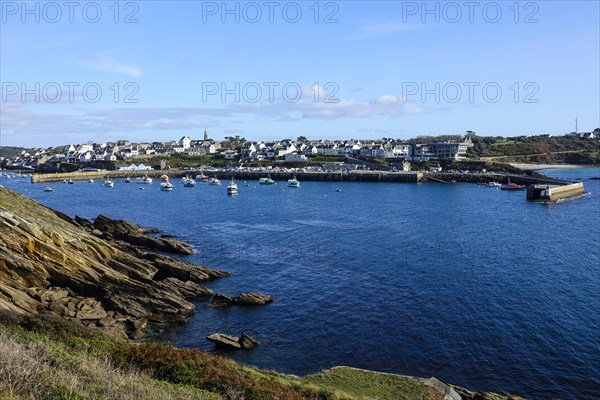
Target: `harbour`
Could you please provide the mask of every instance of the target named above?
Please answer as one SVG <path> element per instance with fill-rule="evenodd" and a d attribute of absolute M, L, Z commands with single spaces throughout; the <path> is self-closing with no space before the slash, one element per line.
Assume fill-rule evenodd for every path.
<path fill-rule="evenodd" d="M 501 191 L 488 186 L 472 184 L 310 181 L 297 177 L 302 187 L 293 189 L 279 179 L 274 185 L 262 185 L 251 179 L 248 186 L 238 183 L 238 196 L 228 196 L 226 188 L 231 176 L 224 176 L 222 186 L 198 182 L 195 188 L 183 188 L 171 170 L 174 192 L 161 192 L 159 179 L 139 191 L 140 185 L 117 180 L 114 188 L 104 188 L 101 181 L 68 185 L 56 181 L 34 186 L 28 180 L 14 179 L 2 184 L 73 217 L 96 218 L 100 213 L 171 233 L 190 244 L 195 253 L 186 257 L 193 263 L 232 272 L 231 277 L 209 283 L 214 292 L 229 293 L 251 289 L 272 295 L 276 301 L 262 309 L 223 309 L 206 307 L 202 300 L 196 302 L 197 315 L 187 324 L 161 325 L 151 337 L 183 347 L 214 349 L 204 337 L 214 332 L 237 333 L 246 331 L 262 343 L 253 350 L 226 354 L 240 362 L 301 376 L 340 364 L 398 374 L 436 377 L 445 382 L 459 382 L 468 387 L 515 393 L 531 399 L 544 399 L 550 384 L 555 397 L 571 400 L 593 398 L 594 376 L 600 376 L 595 365 L 595 327 L 600 319 L 597 309 L 598 266 L 599 257 L 597 241 L 600 180 L 593 180 L 599 169 L 581 171 L 573 170 L 548 175 L 570 183 L 580 177 L 590 195 L 543 207 L 526 200 L 526 191 Z M 552 220 L 541 229 L 528 229 L 542 220 Z M 543 364 L 545 372 L 533 375 L 526 373 Z M 43 193 L 42 187 L 51 186 L 55 192 Z M 564 234 L 577 226 L 578 235 Z"/>

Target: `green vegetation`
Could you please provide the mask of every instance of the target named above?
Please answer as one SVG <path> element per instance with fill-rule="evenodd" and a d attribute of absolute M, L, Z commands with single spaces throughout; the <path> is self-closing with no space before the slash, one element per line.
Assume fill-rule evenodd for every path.
<path fill-rule="evenodd" d="M 172 155 L 167 155 L 148 157 L 139 156 L 135 158 L 135 163 L 144 163 L 153 166 L 159 166 L 161 161 L 164 159 L 171 168 L 196 167 L 203 165 L 220 165 L 232 160 L 226 160 L 222 154 L 202 155 L 193 156 L 180 154 L 174 154 Z"/>
<path fill-rule="evenodd" d="M 346 368 L 339 368 L 303 378 L 243 366 L 228 359 L 199 350 L 175 348 L 168 344 L 160 344 L 150 341 L 134 343 L 104 335 L 46 313 L 28 316 L 0 312 L 0 398 L 21 399 L 195 399 L 256 400 L 282 399 L 346 400 L 377 399 L 434 400 L 439 399 L 430 388 L 413 379 Z"/>
<path fill-rule="evenodd" d="M 11 157 L 20 153 L 24 150 L 27 151 L 31 150 L 26 148 L 20 147 L 0 146 L 0 157 Z"/>
<path fill-rule="evenodd" d="M 501 157 L 502 161 L 547 163 L 558 162 L 582 164 L 599 164 L 600 160 L 597 155 L 600 150 L 600 141 L 593 139 L 586 139 L 573 135 L 556 137 L 544 137 L 540 136 L 528 137 L 522 136 L 513 138 L 472 136 L 474 146 L 468 150 L 467 156 L 475 159 L 489 157 Z"/>
<path fill-rule="evenodd" d="M 349 395 L 358 398 L 363 398 L 387 400 L 410 400 L 415 399 L 442 400 L 443 396 L 431 388 L 420 383 L 414 379 L 395 375 L 380 374 L 351 368 L 341 367 L 306 377 L 306 380 L 322 387 L 328 388 L 335 391 L 340 395 L 339 388 L 343 388 L 343 395 Z"/>

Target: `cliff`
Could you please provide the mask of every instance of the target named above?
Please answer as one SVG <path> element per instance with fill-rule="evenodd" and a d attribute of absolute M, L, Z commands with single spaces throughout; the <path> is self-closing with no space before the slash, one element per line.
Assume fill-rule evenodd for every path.
<path fill-rule="evenodd" d="M 174 240 L 147 236 L 145 231 L 136 225 L 99 216 L 94 223 L 78 218 L 74 220 L 63 214 L 45 207 L 34 201 L 0 187 L 0 309 L 20 313 L 35 314 L 42 310 L 49 310 L 64 317 L 79 320 L 85 325 L 95 325 L 111 333 L 123 336 L 126 330 L 130 336 L 140 337 L 147 321 L 184 321 L 194 313 L 193 298 L 212 295 L 212 291 L 201 284 L 207 280 L 229 275 L 222 271 L 217 271 L 159 254 L 150 250 L 190 253 L 191 249 L 186 244 Z"/>

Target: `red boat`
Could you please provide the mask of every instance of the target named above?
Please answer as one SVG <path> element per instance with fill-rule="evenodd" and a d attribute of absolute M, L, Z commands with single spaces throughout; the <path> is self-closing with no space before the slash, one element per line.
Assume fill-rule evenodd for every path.
<path fill-rule="evenodd" d="M 520 185 L 513 183 L 510 182 L 510 179 L 508 179 L 508 183 L 506 184 L 502 184 L 500 188 L 502 190 L 522 190 L 526 188 L 526 186 L 524 185 Z"/>

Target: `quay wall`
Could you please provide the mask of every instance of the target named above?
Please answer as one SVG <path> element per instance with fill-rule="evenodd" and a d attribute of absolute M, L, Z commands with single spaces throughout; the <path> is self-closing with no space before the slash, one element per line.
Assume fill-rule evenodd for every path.
<path fill-rule="evenodd" d="M 555 184 L 562 185 L 571 183 L 554 179 L 522 175 L 487 173 L 456 173 L 440 172 L 436 173 L 412 171 L 406 172 L 372 171 L 326 172 L 300 172 L 296 173 L 288 172 L 230 171 L 203 171 L 206 175 L 220 179 L 257 180 L 263 177 L 271 176 L 274 180 L 287 180 L 295 176 L 302 181 L 360 182 L 391 182 L 414 183 L 423 181 L 444 182 L 485 183 L 493 181 L 504 183 L 510 178 L 511 182 L 519 184 Z M 112 179 L 122 179 L 126 177 L 136 178 L 147 175 L 153 178 L 157 178 L 164 174 L 174 178 L 189 175 L 194 177 L 202 172 L 198 170 L 192 170 L 171 169 L 169 170 L 129 171 L 94 171 L 61 173 L 31 174 L 31 183 L 57 182 L 68 180 L 76 181 L 94 179 L 104 179 L 108 177 Z"/>
<path fill-rule="evenodd" d="M 288 180 L 295 176 L 302 181 L 327 181 L 338 182 L 342 181 L 359 182 L 411 182 L 416 183 L 422 179 L 422 172 L 397 172 L 375 171 L 352 171 L 347 173 L 341 172 L 302 172 L 298 173 L 284 172 L 233 171 L 203 171 L 208 176 L 221 179 L 254 180 L 269 176 L 275 180 Z M 190 170 L 172 170 L 130 171 L 95 171 L 63 173 L 33 174 L 31 178 L 31 183 L 59 182 L 66 180 L 79 181 L 93 179 L 104 179 L 108 177 L 112 179 L 122 179 L 126 177 L 134 178 L 148 176 L 155 178 L 165 174 L 172 178 L 181 177 L 187 175 L 194 177 L 202 171 Z"/>
<path fill-rule="evenodd" d="M 422 175 L 424 180 L 430 180 L 436 182 L 444 182 L 449 183 L 453 182 L 470 183 L 487 183 L 492 182 L 507 183 L 509 178 L 511 182 L 522 185 L 541 184 L 549 184 L 564 185 L 570 183 L 570 182 L 555 179 L 524 175 L 488 173 L 460 173 L 438 172 L 426 172 Z"/>
<path fill-rule="evenodd" d="M 527 199 L 531 201 L 550 202 L 554 202 L 559 200 L 571 198 L 580 196 L 585 194 L 584 186 L 582 182 L 577 182 L 569 185 L 557 186 L 551 185 L 551 193 L 550 198 L 540 198 L 537 196 L 541 190 L 545 190 L 547 186 L 541 185 L 533 185 L 527 188 Z"/>

